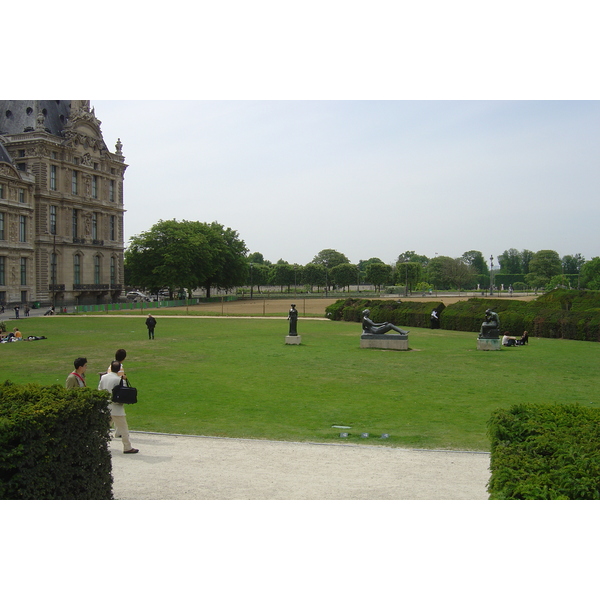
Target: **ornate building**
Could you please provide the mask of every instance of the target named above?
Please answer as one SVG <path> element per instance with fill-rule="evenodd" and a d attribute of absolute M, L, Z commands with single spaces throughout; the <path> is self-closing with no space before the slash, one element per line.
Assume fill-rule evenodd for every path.
<path fill-rule="evenodd" d="M 39 302 L 45 305 L 92 304 L 116 301 L 124 287 L 123 262 L 123 181 L 126 168 L 120 140 L 116 143 L 115 152 L 109 152 L 103 138 L 99 122 L 89 101 L 0 101 L 0 304 L 9 305 Z"/>

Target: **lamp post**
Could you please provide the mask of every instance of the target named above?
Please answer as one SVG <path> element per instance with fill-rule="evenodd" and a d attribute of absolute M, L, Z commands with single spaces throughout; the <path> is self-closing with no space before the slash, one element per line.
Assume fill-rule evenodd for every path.
<path fill-rule="evenodd" d="M 491 255 L 490 258 L 490 295 L 493 295 L 493 288 L 494 290 L 493 283 L 493 255 Z"/>
<path fill-rule="evenodd" d="M 357 265 L 357 293 L 360 293 L 360 265 L 361 264 Z"/>
<path fill-rule="evenodd" d="M 250 266 L 250 275 L 251 291 L 250 298 L 252 301 L 253 295 L 253 263 L 251 262 L 249 266 Z"/>

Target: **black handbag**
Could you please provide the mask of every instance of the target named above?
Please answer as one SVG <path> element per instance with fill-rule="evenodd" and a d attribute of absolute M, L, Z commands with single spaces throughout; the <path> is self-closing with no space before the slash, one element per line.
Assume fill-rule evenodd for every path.
<path fill-rule="evenodd" d="M 129 381 L 125 378 L 121 377 L 120 383 L 112 389 L 112 403 L 128 404 L 132 404 L 137 403 L 137 389 L 129 386 Z"/>

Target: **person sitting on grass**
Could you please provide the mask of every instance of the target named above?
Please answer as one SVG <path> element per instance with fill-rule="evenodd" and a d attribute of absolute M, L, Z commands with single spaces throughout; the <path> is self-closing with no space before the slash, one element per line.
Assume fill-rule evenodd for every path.
<path fill-rule="evenodd" d="M 516 340 L 516 345 L 523 345 L 528 344 L 528 332 L 525 330 L 523 334 L 519 340 Z"/>
<path fill-rule="evenodd" d="M 502 340 L 502 345 L 505 346 L 515 346 L 517 342 L 517 338 L 513 336 L 510 336 L 508 331 L 505 331 Z"/>

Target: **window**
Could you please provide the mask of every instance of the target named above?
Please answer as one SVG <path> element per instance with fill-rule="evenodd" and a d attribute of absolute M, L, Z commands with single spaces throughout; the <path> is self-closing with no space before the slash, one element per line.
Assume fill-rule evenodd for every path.
<path fill-rule="evenodd" d="M 115 241 L 116 237 L 115 215 L 111 215 L 110 218 L 110 239 L 111 241 Z"/>
<path fill-rule="evenodd" d="M 4 188 L 3 184 L 0 183 L 0 199 L 3 199 L 4 197 Z"/>
<path fill-rule="evenodd" d="M 57 256 L 56 252 L 51 254 L 50 267 L 50 273 L 51 283 L 52 285 L 56 285 L 57 279 Z"/>
<path fill-rule="evenodd" d="M 27 240 L 27 217 L 23 215 L 20 215 L 19 220 L 19 241 L 22 242 L 26 242 Z"/>
<path fill-rule="evenodd" d="M 21 285 L 23 286 L 27 285 L 27 258 L 23 257 L 20 260 L 20 275 Z"/>
<path fill-rule="evenodd" d="M 92 237 L 93 241 L 98 239 L 98 234 L 97 236 L 98 230 L 98 213 L 93 212 L 95 213 L 92 213 Z"/>
<path fill-rule="evenodd" d="M 94 258 L 94 282 L 96 285 L 100 284 L 100 257 L 96 255 Z"/>
<path fill-rule="evenodd" d="M 76 209 L 72 209 L 72 236 L 73 238 L 77 238 L 78 232 L 78 210 Z"/>
<path fill-rule="evenodd" d="M 52 151 L 51 154 L 51 158 L 55 160 L 57 160 L 58 156 L 57 157 L 57 153 L 56 151 Z"/>
<path fill-rule="evenodd" d="M 72 172 L 72 194 L 77 196 L 78 192 L 78 173 L 75 169 Z"/>
<path fill-rule="evenodd" d="M 55 206 L 50 206 L 50 234 L 55 235 L 56 235 L 57 231 L 56 229 L 57 217 L 57 207 Z"/>
<path fill-rule="evenodd" d="M 0 285 L 6 285 L 5 283 L 6 261 L 6 257 L 2 256 L 0 256 Z"/>
<path fill-rule="evenodd" d="M 115 201 L 115 197 L 114 182 L 115 181 L 111 180 L 109 182 L 109 201 L 113 202 Z"/>
<path fill-rule="evenodd" d="M 4 235 L 5 229 L 5 215 L 4 213 L 0 213 L 0 240 L 4 240 L 5 238 L 5 233 Z"/>
<path fill-rule="evenodd" d="M 18 152 L 18 156 L 21 157 L 25 157 L 25 151 L 24 149 L 20 149 Z"/>
<path fill-rule="evenodd" d="M 57 189 L 57 169 L 56 165 L 51 165 L 50 168 L 50 189 L 54 191 L 58 190 Z"/>
<path fill-rule="evenodd" d="M 74 284 L 78 286 L 81 282 L 81 272 L 80 255 L 75 253 L 74 258 Z"/>
<path fill-rule="evenodd" d="M 115 258 L 111 256 L 110 263 L 110 283 L 111 287 L 114 287 L 116 283 L 116 265 Z"/>
<path fill-rule="evenodd" d="M 20 188 L 18 191 L 19 201 L 21 203 L 25 203 L 25 190 Z"/>
<path fill-rule="evenodd" d="M 99 198 L 98 197 L 98 178 L 96 175 L 92 176 L 92 197 L 95 199 Z"/>

